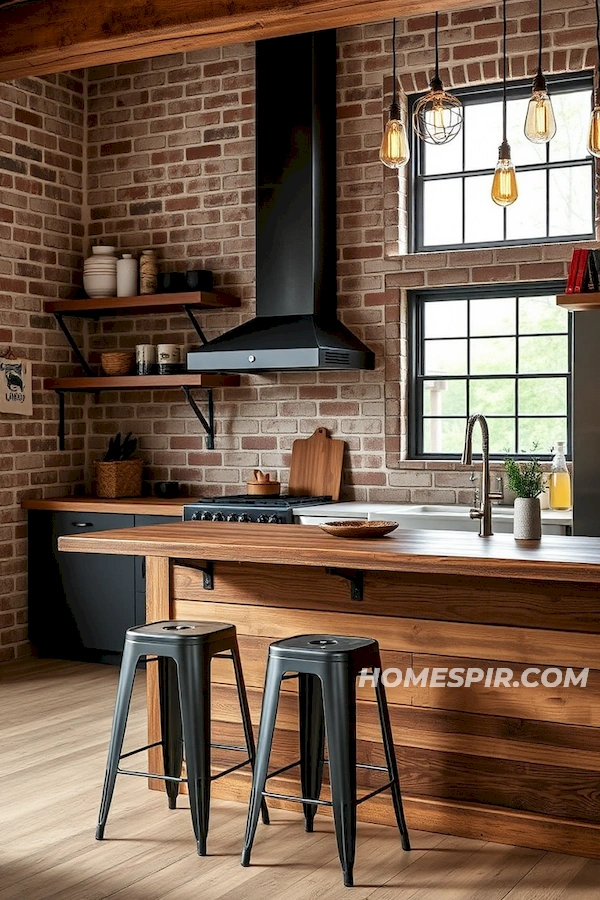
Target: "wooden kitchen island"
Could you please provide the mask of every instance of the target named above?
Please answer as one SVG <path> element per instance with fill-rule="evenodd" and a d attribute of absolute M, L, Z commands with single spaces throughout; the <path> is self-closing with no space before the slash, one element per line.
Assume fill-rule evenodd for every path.
<path fill-rule="evenodd" d="M 380 643 L 384 667 L 407 669 L 504 666 L 513 670 L 516 683 L 527 666 L 590 668 L 586 687 L 487 687 L 481 681 L 468 688 L 408 686 L 387 687 L 408 823 L 410 827 L 600 858 L 600 539 L 546 536 L 538 543 L 517 542 L 508 534 L 484 539 L 465 532 L 397 531 L 381 540 L 340 539 L 313 527 L 202 522 L 161 525 L 59 538 L 59 550 L 146 556 L 148 622 L 172 618 L 233 622 L 237 628 L 253 719 L 258 726 L 267 649 L 271 641 L 296 634 L 319 632 L 375 637 Z M 213 668 L 213 740 L 238 743 L 241 731 L 230 663 L 216 659 Z M 273 769 L 297 758 L 297 716 L 294 681 L 286 681 L 281 701 L 272 764 Z M 358 750 L 361 761 L 381 766 L 383 759 L 373 692 L 369 686 L 359 690 Z M 250 781 L 246 769 L 214 783 L 214 795 L 245 801 Z M 370 821 L 393 824 L 391 799 L 385 793 L 359 807 L 359 817 Z M 158 740 L 157 688 L 152 665 L 148 668 L 150 741 Z M 294 778 L 289 774 L 272 782 L 287 794 L 299 790 Z M 359 786 L 379 785 L 378 774 L 359 769 Z M 160 771 L 160 752 L 151 751 L 152 771 Z M 214 755 L 216 765 L 233 763 L 230 755 Z"/>

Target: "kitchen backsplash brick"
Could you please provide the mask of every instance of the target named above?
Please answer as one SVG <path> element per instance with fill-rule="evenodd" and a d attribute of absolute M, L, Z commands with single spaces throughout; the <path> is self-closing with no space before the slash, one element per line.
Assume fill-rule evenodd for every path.
<path fill-rule="evenodd" d="M 405 502 L 471 503 L 473 485 L 459 463 L 406 461 L 407 290 L 416 287 L 565 277 L 572 244 L 407 255 L 406 173 L 383 170 L 377 155 L 391 90 L 391 22 L 338 29 L 338 299 L 341 319 L 377 353 L 375 372 L 282 373 L 243 377 L 241 388 L 215 391 L 216 450 L 205 450 L 202 430 L 179 391 L 107 392 L 97 401 L 80 394 L 67 399 L 67 450 L 58 452 L 56 396 L 42 391 L 40 378 L 77 372 L 63 334 L 42 310 L 43 298 L 72 296 L 81 284 L 82 261 L 93 241 L 113 242 L 124 251 L 155 247 L 162 270 L 212 268 L 216 286 L 242 298 L 242 307 L 201 316 L 209 339 L 254 315 L 254 47 L 251 43 L 177 54 L 0 85 L 0 349 L 9 346 L 34 361 L 34 418 L 3 417 L 0 424 L 0 587 L 0 660 L 29 652 L 25 634 L 26 578 L 24 515 L 18 507 L 23 496 L 58 496 L 90 482 L 91 462 L 102 453 L 111 433 L 133 429 L 139 437 L 147 481 L 178 479 L 187 494 L 242 491 L 252 469 L 260 466 L 286 483 L 292 443 L 322 425 L 346 442 L 343 497 L 350 499 Z M 500 5 L 440 14 L 441 76 L 450 87 L 499 79 Z M 583 0 L 549 3 L 544 18 L 547 42 L 543 60 L 546 71 L 578 70 L 595 65 L 594 14 Z M 101 349 L 130 348 L 145 341 L 195 344 L 186 316 L 176 315 L 100 321 L 74 327 L 96 365 Z M 404 91 L 426 90 L 434 58 L 434 16 L 424 15 L 398 21 L 399 77 Z M 510 76 L 533 75 L 537 65 L 536 6 L 533 0 L 508 2 Z"/>

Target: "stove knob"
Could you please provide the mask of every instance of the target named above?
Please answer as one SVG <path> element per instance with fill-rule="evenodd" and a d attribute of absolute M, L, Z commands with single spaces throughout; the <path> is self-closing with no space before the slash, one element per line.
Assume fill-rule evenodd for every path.
<path fill-rule="evenodd" d="M 269 520 L 267 516 L 265 515 L 261 515 L 257 518 L 257 522 L 260 523 L 267 523 Z"/>
<path fill-rule="evenodd" d="M 204 511 L 201 515 L 198 515 L 198 513 L 194 514 L 194 518 L 200 518 L 201 521 L 211 521 L 212 519 L 212 515 L 213 514 L 208 511 Z"/>
<path fill-rule="evenodd" d="M 191 516 L 191 520 L 194 521 L 198 520 L 201 518 L 199 513 L 197 512 L 196 512 Z"/>
<path fill-rule="evenodd" d="M 279 519 L 276 515 L 272 515 L 268 517 L 268 523 L 272 524 L 276 524 L 279 523 Z"/>
<path fill-rule="evenodd" d="M 222 513 L 221 512 L 217 512 L 213 514 L 212 515 L 212 521 L 224 521 L 224 517 Z"/>
<path fill-rule="evenodd" d="M 243 513 L 239 515 L 238 520 L 240 522 L 244 523 L 249 522 L 251 521 L 250 516 L 244 513 Z"/>
<path fill-rule="evenodd" d="M 228 522 L 238 522 L 239 518 L 237 514 L 228 514 L 226 520 Z"/>

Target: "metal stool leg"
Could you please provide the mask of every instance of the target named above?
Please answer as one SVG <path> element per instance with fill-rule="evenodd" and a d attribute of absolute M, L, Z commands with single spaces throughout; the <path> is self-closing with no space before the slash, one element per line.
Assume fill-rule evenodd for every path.
<path fill-rule="evenodd" d="M 183 754 L 182 727 L 179 700 L 177 670 L 176 662 L 171 657 L 158 657 L 161 731 L 164 774 L 177 778 L 181 777 Z M 169 808 L 175 809 L 180 785 L 174 781 L 166 780 L 165 785 Z"/>
<path fill-rule="evenodd" d="M 402 848 L 407 851 L 411 849 L 409 835 L 404 814 L 400 788 L 399 776 L 393 742 L 393 737 L 384 686 L 378 677 L 375 687 L 382 733 L 382 738 L 388 771 L 391 783 L 391 791 L 394 810 L 401 837 Z"/>
<path fill-rule="evenodd" d="M 134 647 L 126 641 L 120 671 L 106 770 L 97 827 L 95 836 L 97 840 L 102 840 L 112 798 L 121 754 L 137 663 L 140 655 Z"/>
<path fill-rule="evenodd" d="M 255 835 L 268 772 L 268 768 L 278 707 L 281 682 L 284 672 L 280 663 L 269 658 L 267 665 L 259 731 L 257 754 L 253 778 L 244 844 L 241 860 L 242 866 L 249 866 L 252 847 Z"/>
<path fill-rule="evenodd" d="M 177 658 L 179 686 L 188 789 L 192 821 L 197 843 L 198 855 L 205 856 L 209 822 L 211 777 L 210 754 L 211 727 L 210 714 L 210 660 L 206 654 L 199 655 L 195 648 L 182 648 Z M 203 685 L 203 691 L 198 691 L 198 685 Z"/>
<path fill-rule="evenodd" d="M 256 753 L 249 707 L 246 692 L 238 645 L 236 640 L 235 645 L 231 650 L 238 697 L 247 750 L 252 772 L 254 773 L 255 765 Z M 261 816 L 263 824 L 270 824 L 269 814 L 266 799 L 262 797 L 261 810 Z"/>
<path fill-rule="evenodd" d="M 301 776 L 302 797 L 318 800 L 320 796 L 323 772 L 324 742 L 324 720 L 321 682 L 317 676 L 299 673 L 299 709 Z M 313 832 L 317 806 L 313 804 L 303 804 L 306 832 Z"/>
<path fill-rule="evenodd" d="M 339 856 L 342 867 L 345 886 L 352 887 L 356 839 L 356 697 L 355 678 L 344 665 L 332 665 L 323 683 L 324 711 L 329 760 L 330 779 L 335 827 Z"/>

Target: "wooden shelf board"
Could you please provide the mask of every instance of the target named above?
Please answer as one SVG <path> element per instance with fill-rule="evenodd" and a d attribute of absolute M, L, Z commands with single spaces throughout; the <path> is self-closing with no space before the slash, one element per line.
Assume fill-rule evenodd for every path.
<path fill-rule="evenodd" d="M 577 293 L 562 294 L 557 296 L 557 305 L 568 310 L 575 311 L 579 311 L 591 309 L 600 309 L 600 292 L 583 292 Z"/>
<path fill-rule="evenodd" d="M 239 385 L 240 381 L 239 375 L 223 375 L 216 373 L 183 373 L 175 375 L 159 375 L 139 376 L 135 375 L 121 376 L 113 376 L 48 378 L 44 379 L 44 389 L 80 392 L 94 392 L 110 389 L 170 389 L 186 386 L 192 388 L 234 387 Z"/>
<path fill-rule="evenodd" d="M 129 297 L 119 297 L 50 301 L 44 302 L 44 311 L 51 314 L 58 313 L 67 316 L 87 318 L 88 317 L 128 315 L 133 313 L 144 314 L 173 312 L 185 306 L 195 309 L 215 309 L 240 307 L 240 299 L 222 292 L 203 292 L 191 291 L 168 294 L 148 295 Z"/>

